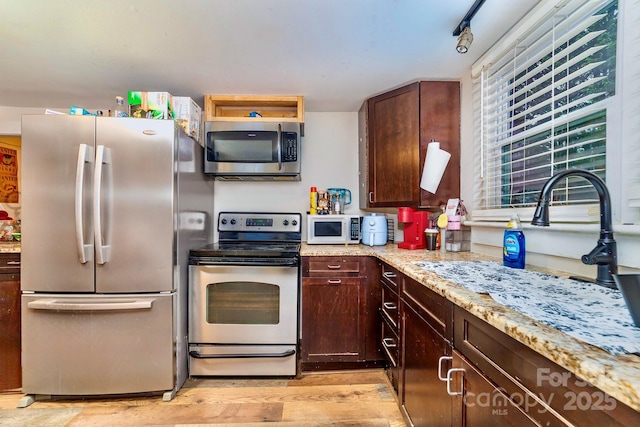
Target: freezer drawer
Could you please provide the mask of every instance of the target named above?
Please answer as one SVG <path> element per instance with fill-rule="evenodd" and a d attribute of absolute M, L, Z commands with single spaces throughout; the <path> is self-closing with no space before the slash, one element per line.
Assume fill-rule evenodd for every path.
<path fill-rule="evenodd" d="M 175 346 L 173 319 L 174 294 L 121 295 L 117 297 L 41 294 L 22 296 L 22 346 L 23 392 L 29 394 L 62 395 L 95 395 L 129 393 L 170 390 L 174 388 L 176 363 L 174 350 Z"/>

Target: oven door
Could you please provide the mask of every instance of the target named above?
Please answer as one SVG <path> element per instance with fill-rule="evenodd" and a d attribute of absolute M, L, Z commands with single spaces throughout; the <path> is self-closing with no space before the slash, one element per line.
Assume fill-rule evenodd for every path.
<path fill-rule="evenodd" d="M 299 267 L 295 266 L 215 265 L 213 266 L 189 265 L 190 282 L 189 344 L 268 344 L 273 345 L 296 344 L 298 319 Z"/>

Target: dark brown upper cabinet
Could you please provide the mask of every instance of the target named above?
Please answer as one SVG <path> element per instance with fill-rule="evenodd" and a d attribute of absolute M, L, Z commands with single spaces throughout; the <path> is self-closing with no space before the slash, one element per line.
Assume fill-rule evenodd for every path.
<path fill-rule="evenodd" d="M 460 197 L 460 87 L 458 81 L 419 81 L 368 99 L 363 104 L 359 112 L 358 124 L 359 138 L 359 165 L 360 209 L 404 206 L 419 207 L 430 207 L 444 205 L 449 198 Z M 451 158 L 435 195 L 419 188 L 419 184 L 428 144 L 433 140 L 439 142 L 442 149 L 451 153 Z"/>

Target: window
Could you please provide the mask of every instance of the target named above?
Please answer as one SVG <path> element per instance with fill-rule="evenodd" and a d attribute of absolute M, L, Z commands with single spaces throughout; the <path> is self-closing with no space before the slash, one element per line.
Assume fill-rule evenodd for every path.
<path fill-rule="evenodd" d="M 493 48 L 472 70 L 474 80 L 475 144 L 481 158 L 476 169 L 475 208 L 482 210 L 531 207 L 536 205 L 542 186 L 551 176 L 562 170 L 575 168 L 589 170 L 606 181 L 608 106 L 616 87 L 618 0 L 567 1 L 548 1 L 536 11 L 540 18 L 529 21 L 528 28 L 520 28 L 517 36 L 511 43 Z M 579 178 L 569 178 L 565 186 L 557 185 L 552 194 L 553 204 L 572 205 L 598 202 L 597 194 L 589 183 Z"/>

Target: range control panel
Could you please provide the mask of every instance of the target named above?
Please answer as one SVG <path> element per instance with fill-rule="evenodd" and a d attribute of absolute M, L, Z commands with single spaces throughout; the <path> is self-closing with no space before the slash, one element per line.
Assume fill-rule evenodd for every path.
<path fill-rule="evenodd" d="M 228 231 L 247 232 L 301 232 L 301 214 L 297 213 L 262 213 L 240 212 L 220 212 L 218 219 L 218 231 L 224 232 Z"/>

